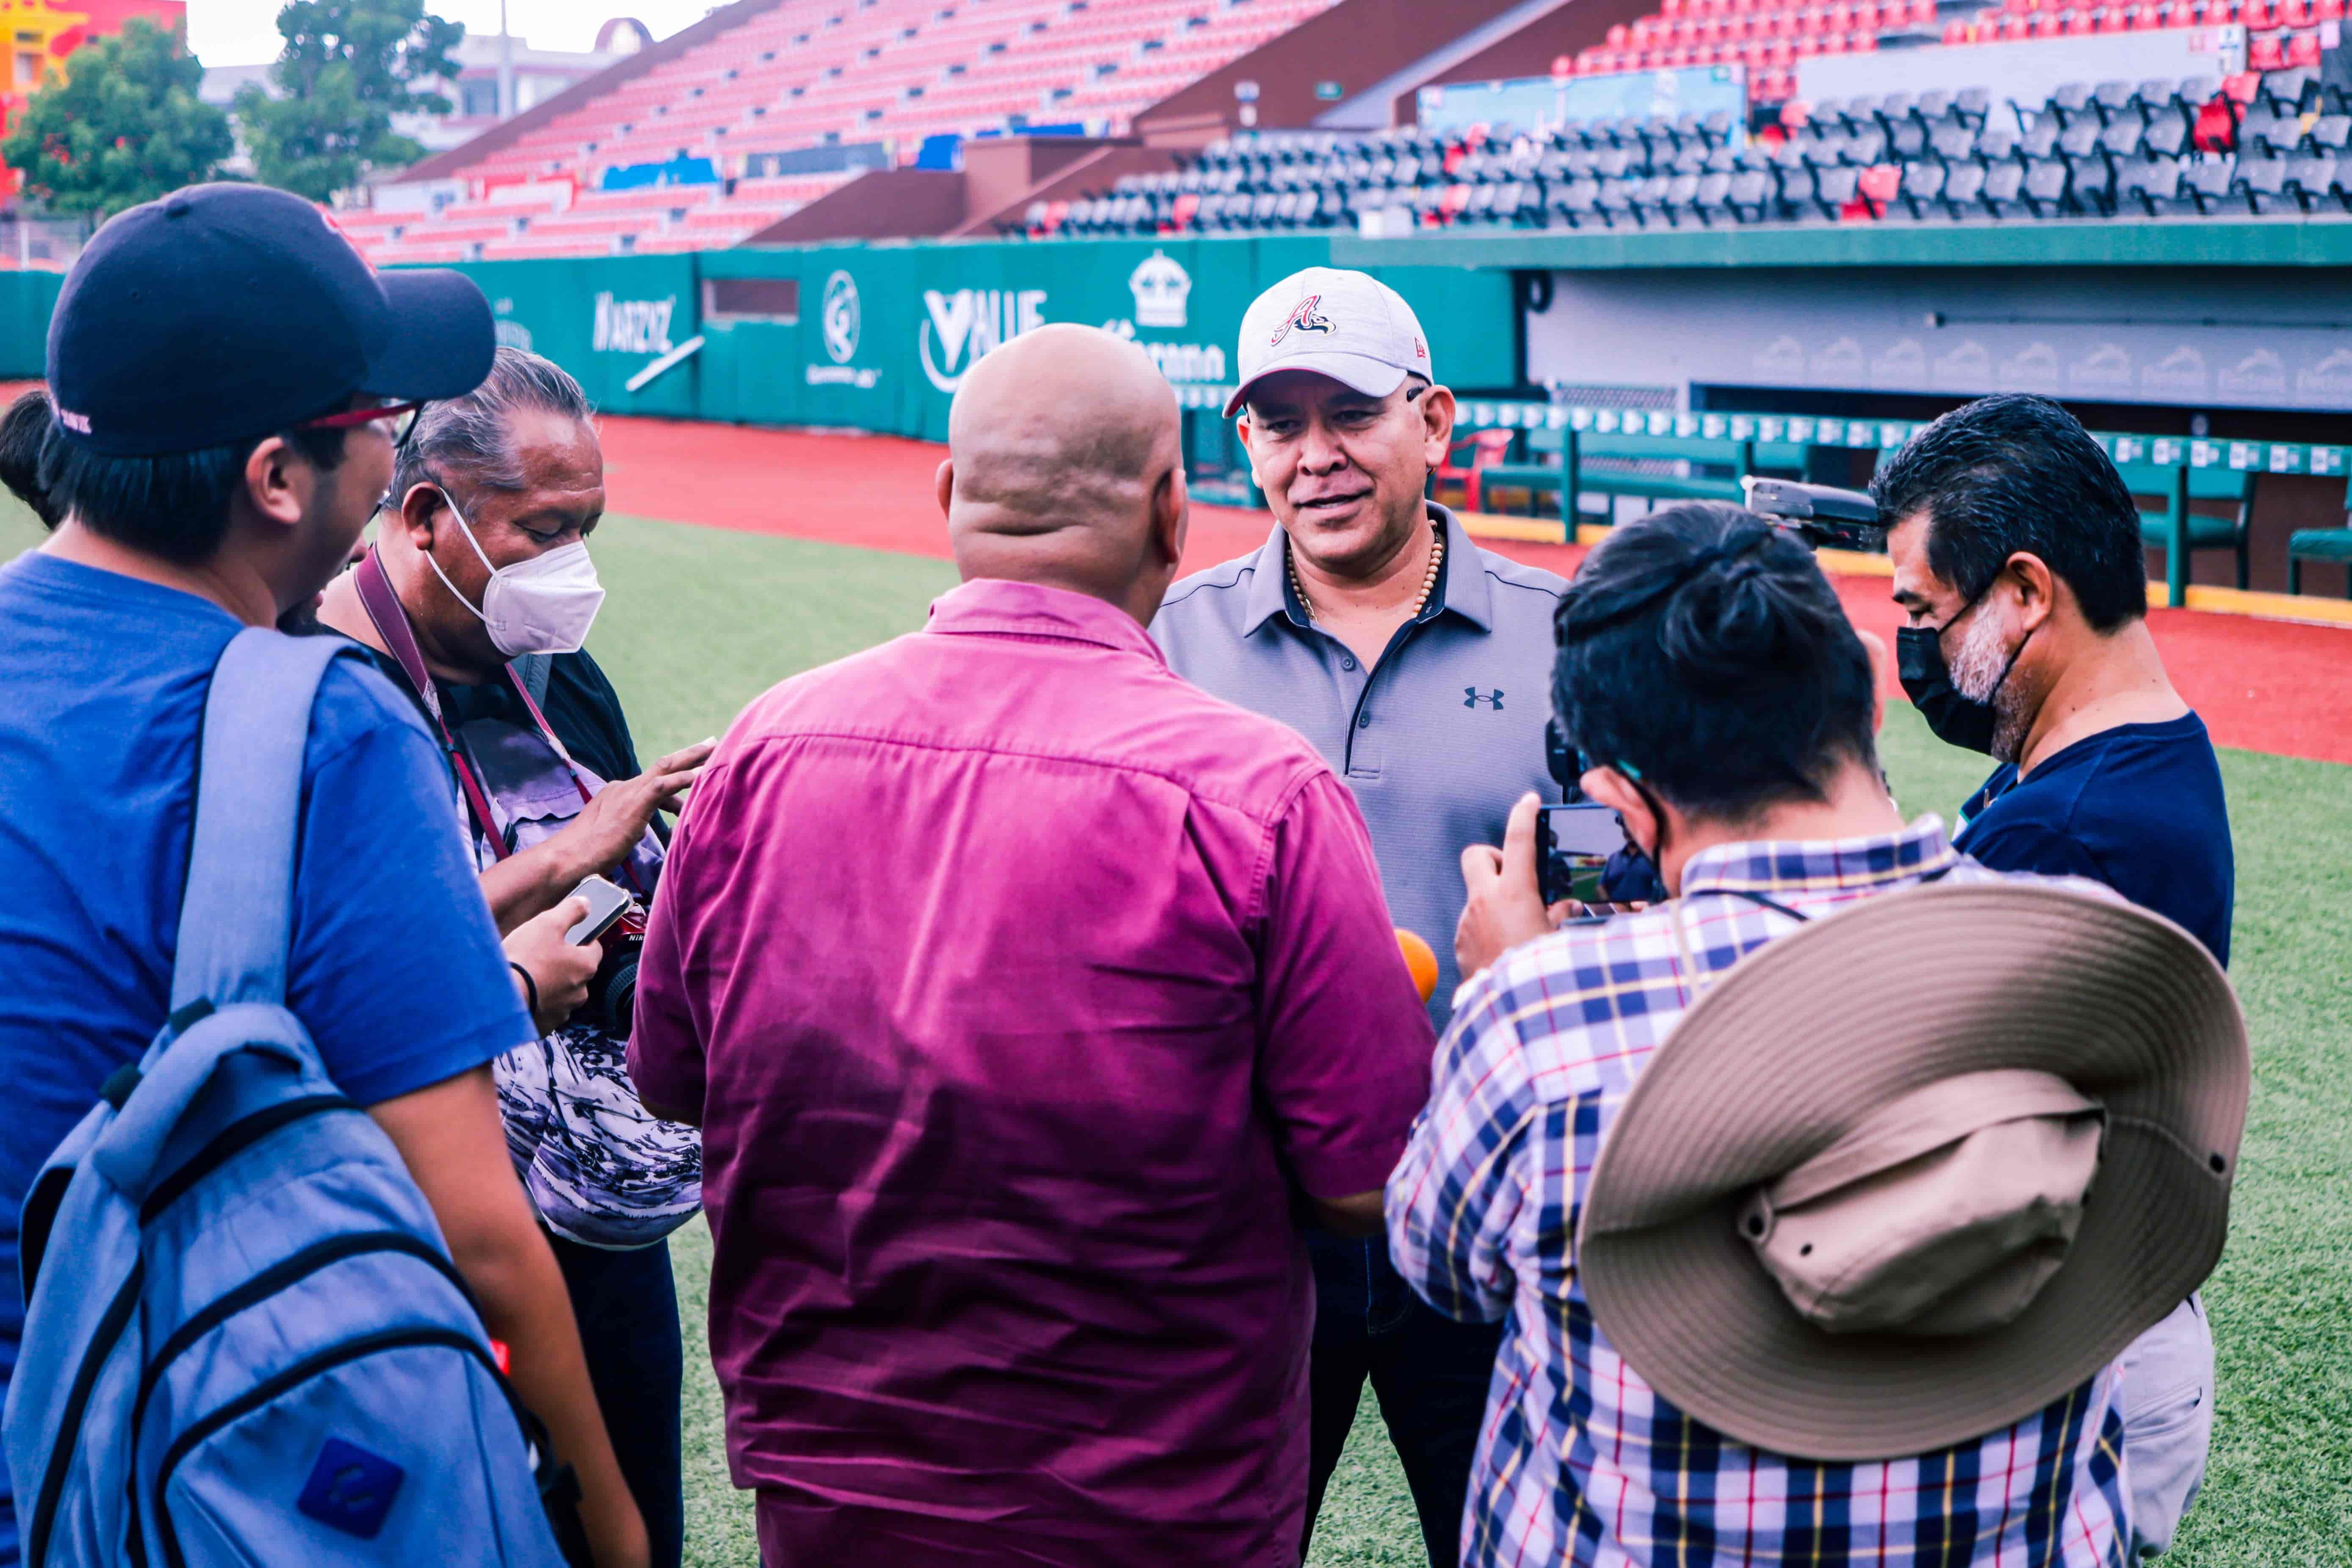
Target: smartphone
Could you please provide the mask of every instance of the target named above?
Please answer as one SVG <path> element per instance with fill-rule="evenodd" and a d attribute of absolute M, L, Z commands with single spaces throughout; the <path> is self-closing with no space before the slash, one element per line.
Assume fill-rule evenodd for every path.
<path fill-rule="evenodd" d="M 1623 848 L 1626 841 L 1621 818 L 1613 808 L 1592 801 L 1541 807 L 1537 825 L 1537 858 L 1540 895 L 1548 906 L 1569 899 L 1591 905 L 1602 902 L 1601 881 L 1610 858 Z"/>
<path fill-rule="evenodd" d="M 634 905 L 630 893 L 604 877 L 592 875 L 576 886 L 567 897 L 586 900 L 589 912 L 566 931 L 564 941 L 571 945 L 583 945 L 600 940 Z"/>

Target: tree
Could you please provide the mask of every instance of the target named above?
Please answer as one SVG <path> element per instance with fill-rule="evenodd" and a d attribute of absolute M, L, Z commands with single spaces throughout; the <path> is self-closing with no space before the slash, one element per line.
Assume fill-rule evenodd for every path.
<path fill-rule="evenodd" d="M 20 173 L 25 191 L 59 214 L 108 216 L 212 175 L 235 149 L 227 115 L 197 97 L 204 70 L 178 29 L 162 30 L 144 18 L 131 18 L 120 35 L 94 38 L 75 51 L 67 62 L 66 79 L 37 90 L 0 147 L 0 160 Z"/>
<path fill-rule="evenodd" d="M 423 146 L 393 130 L 393 116 L 412 113 L 448 114 L 453 105 L 430 86 L 458 69 L 449 55 L 464 35 L 463 26 L 424 11 L 425 0 L 293 0 L 278 12 L 278 26 L 287 44 L 271 74 L 280 95 L 273 98 L 256 84 L 242 89 L 235 104 L 259 179 L 319 202 L 354 185 L 371 170 L 401 166 L 423 156 Z"/>

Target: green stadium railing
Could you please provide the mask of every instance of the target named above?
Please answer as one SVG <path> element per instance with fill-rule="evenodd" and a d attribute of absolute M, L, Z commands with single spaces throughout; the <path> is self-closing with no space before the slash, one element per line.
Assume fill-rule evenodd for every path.
<path fill-rule="evenodd" d="M 1602 444 L 1618 436 L 1685 444 L 1686 454 L 1664 447 L 1622 455 L 1687 456 L 1694 461 L 1722 463 L 1723 442 L 1891 453 L 1924 426 L 1922 423 L 1814 416 L 1638 410 L 1473 398 L 1463 402 L 1459 420 L 1466 431 L 1496 428 L 1593 436 L 1592 456 L 1615 456 Z M 2231 488 L 2193 481 L 2192 474 L 2352 476 L 2352 446 L 2093 432 L 2109 457 L 2137 478 L 2162 469 L 2169 492 L 2164 512 L 2147 514 L 2162 528 L 2159 542 L 2167 553 L 2167 585 L 2173 605 L 2185 603 L 2190 550 L 2210 542 L 2192 539 L 2192 500 L 2235 494 Z M 2346 547 L 2324 529 L 2306 542 L 2312 559 L 2331 559 Z M 1495 479 L 1490 469 L 1486 483 L 1510 484 L 1512 479 Z M 1563 522 L 1574 513 L 1564 494 Z M 1526 466 L 1512 465 L 1508 472 L 1523 476 Z M 1597 482 L 1584 488 L 1604 491 L 1612 487 Z M 1580 486 L 1581 476 L 1562 476 Z"/>

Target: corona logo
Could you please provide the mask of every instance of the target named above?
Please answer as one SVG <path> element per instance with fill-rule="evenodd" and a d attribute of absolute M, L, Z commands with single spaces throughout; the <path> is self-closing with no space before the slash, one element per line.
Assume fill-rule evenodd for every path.
<path fill-rule="evenodd" d="M 1192 284 L 1188 273 L 1181 265 L 1157 248 L 1130 275 L 1129 284 L 1134 304 L 1134 320 L 1139 326 L 1178 329 L 1187 326 L 1187 301 Z"/>

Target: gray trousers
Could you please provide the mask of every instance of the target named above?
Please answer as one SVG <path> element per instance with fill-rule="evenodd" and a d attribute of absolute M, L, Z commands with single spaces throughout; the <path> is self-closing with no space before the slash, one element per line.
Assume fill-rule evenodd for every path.
<path fill-rule="evenodd" d="M 2215 1358 L 2210 1329 L 2198 1298 L 2194 1296 L 2127 1348 L 2122 1359 L 2125 1415 L 2125 1478 L 2127 1481 L 2135 1559 L 2152 1558 L 2167 1550 L 2202 1482 L 2213 1422 Z"/>

